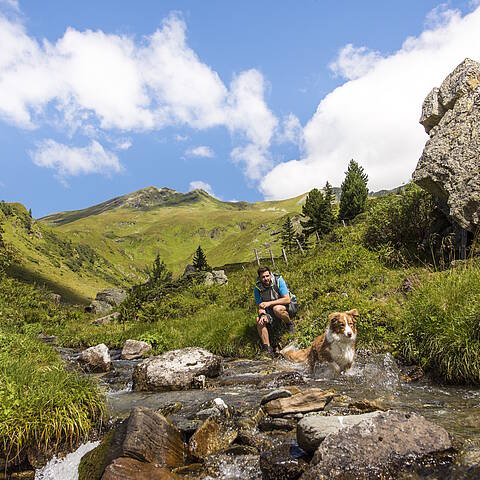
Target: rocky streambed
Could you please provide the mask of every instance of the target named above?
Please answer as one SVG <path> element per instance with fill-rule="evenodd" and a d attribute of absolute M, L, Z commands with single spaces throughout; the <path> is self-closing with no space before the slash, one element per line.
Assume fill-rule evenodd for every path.
<path fill-rule="evenodd" d="M 80 468 L 80 478 L 125 479 L 159 478 L 222 479 L 404 478 L 409 479 L 480 478 L 480 389 L 440 386 L 424 376 L 418 368 L 399 367 L 391 355 L 359 352 L 355 366 L 347 373 L 334 376 L 327 370 L 318 369 L 311 375 L 302 367 L 281 359 L 233 360 L 220 359 L 204 351 L 194 349 L 143 360 L 123 360 L 118 352 L 112 352 L 108 372 L 93 373 L 105 387 L 114 426 L 104 437 L 102 444 L 85 455 Z M 79 457 L 93 445 L 67 460 L 71 465 L 58 462 L 36 472 L 36 479 L 76 479 Z M 78 353 L 62 350 L 65 361 L 77 362 Z M 62 477 L 56 474 L 61 467 Z"/>

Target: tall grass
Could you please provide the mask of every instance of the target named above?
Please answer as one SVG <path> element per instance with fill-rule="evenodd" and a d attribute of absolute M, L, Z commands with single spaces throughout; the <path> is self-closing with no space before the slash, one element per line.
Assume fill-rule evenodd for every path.
<path fill-rule="evenodd" d="M 471 262 L 458 268 L 432 274 L 430 279 L 418 288 L 411 296 L 404 311 L 400 337 L 397 347 L 400 354 L 407 360 L 419 363 L 423 367 L 447 382 L 460 383 L 480 384 L 480 267 Z"/>

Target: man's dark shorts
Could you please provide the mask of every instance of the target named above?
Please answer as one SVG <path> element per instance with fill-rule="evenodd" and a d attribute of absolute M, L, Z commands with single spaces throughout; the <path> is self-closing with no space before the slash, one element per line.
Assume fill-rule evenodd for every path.
<path fill-rule="evenodd" d="M 278 328 L 281 324 L 283 322 L 274 315 L 273 307 L 266 308 L 266 312 L 269 316 L 269 321 L 270 319 L 269 326 L 271 327 Z M 297 302 L 291 302 L 286 306 L 290 318 L 291 320 L 294 318 L 298 311 L 298 306 Z"/>

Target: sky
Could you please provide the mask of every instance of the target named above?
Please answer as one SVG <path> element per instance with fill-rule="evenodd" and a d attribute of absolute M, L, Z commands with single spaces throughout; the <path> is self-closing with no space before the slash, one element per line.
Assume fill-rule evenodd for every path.
<path fill-rule="evenodd" d="M 471 0 L 440 2 L 427 0 L 357 1 L 312 0 L 170 1 L 85 0 L 78 2 L 59 0 L 0 0 L 0 199 L 22 202 L 37 218 L 58 211 L 78 209 L 149 186 L 167 187 L 184 192 L 200 187 L 223 201 L 254 201 L 290 198 L 326 184 L 340 186 L 350 159 L 355 159 L 367 172 L 371 191 L 393 188 L 409 181 L 428 137 L 418 122 L 424 97 L 467 57 L 480 61 L 480 1 Z"/>

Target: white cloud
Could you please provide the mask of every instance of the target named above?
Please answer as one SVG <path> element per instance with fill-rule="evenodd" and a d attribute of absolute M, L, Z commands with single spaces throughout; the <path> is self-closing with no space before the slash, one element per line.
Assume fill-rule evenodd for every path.
<path fill-rule="evenodd" d="M 213 158 L 215 155 L 214 151 L 209 147 L 207 146 L 196 146 L 198 147 L 191 148 L 186 150 L 185 153 L 187 156 L 196 157 Z"/>
<path fill-rule="evenodd" d="M 292 113 L 291 113 L 282 120 L 282 130 L 278 134 L 278 141 L 281 143 L 289 142 L 300 146 L 301 147 L 303 143 L 303 130 L 300 122 L 298 118 Z"/>
<path fill-rule="evenodd" d="M 168 126 L 185 126 L 196 129 L 224 126 L 232 133 L 237 144 L 252 144 L 267 150 L 278 122 L 264 100 L 265 84 L 262 74 L 254 69 L 242 72 L 235 76 L 228 88 L 213 69 L 201 61 L 187 43 L 185 22 L 178 15 L 170 15 L 153 34 L 138 41 L 133 37 L 88 30 L 84 32 L 69 27 L 63 36 L 54 43 L 47 40 L 40 42 L 30 36 L 20 22 L 0 16 L 0 119 L 24 128 L 34 128 L 46 122 L 61 125 L 72 135 L 78 130 L 95 138 L 107 131 L 121 131 L 125 132 L 158 130 Z M 52 111 L 58 112 L 52 118 Z"/>
<path fill-rule="evenodd" d="M 254 181 L 260 181 L 264 175 L 273 165 L 273 163 L 267 150 L 253 143 L 243 147 L 237 147 L 231 151 L 231 159 L 236 163 L 244 164 L 244 172 L 247 178 Z"/>
<path fill-rule="evenodd" d="M 186 135 L 184 135 L 176 134 L 175 137 L 174 137 L 177 142 L 182 142 L 187 141 L 189 137 Z"/>
<path fill-rule="evenodd" d="M 367 74 L 378 62 L 382 58 L 379 52 L 371 51 L 364 47 L 355 48 L 352 44 L 346 44 L 340 51 L 336 60 L 329 65 L 329 67 L 334 74 L 342 76 L 347 79 L 352 80 L 359 78 Z"/>
<path fill-rule="evenodd" d="M 132 145 L 132 141 L 129 139 L 119 139 L 116 143 L 116 148 L 120 150 L 128 150 Z"/>
<path fill-rule="evenodd" d="M 122 172 L 122 167 L 116 155 L 111 152 L 104 150 L 101 144 L 94 140 L 87 147 L 70 147 L 66 145 L 58 143 L 51 139 L 47 139 L 38 144 L 36 150 L 29 153 L 33 161 L 37 166 L 48 168 L 55 170 L 59 178 L 63 179 L 67 177 L 75 176 L 85 174 L 98 173 L 107 174 Z"/>
<path fill-rule="evenodd" d="M 480 27 L 480 8 L 462 18 L 458 11 L 442 11 L 443 21 L 436 23 L 436 27 L 425 30 L 420 36 L 407 38 L 399 50 L 388 56 L 372 55 L 368 49 L 363 50 L 365 61 L 361 60 L 362 50 L 354 48 L 350 50 L 361 66 L 361 74 L 340 56 L 337 60 L 338 72 L 346 76 L 348 81 L 328 94 L 320 103 L 315 114 L 304 128 L 305 154 L 303 158 L 279 164 L 262 179 L 260 187 L 266 198 L 285 198 L 300 194 L 314 187 L 323 186 L 327 180 L 334 185 L 340 186 L 349 160 L 353 158 L 364 167 L 369 176 L 369 188 L 373 190 L 395 187 L 409 180 L 428 137 L 418 122 L 424 98 L 434 86 L 439 86 L 443 80 L 466 56 L 480 61 L 480 43 L 477 38 Z"/>
<path fill-rule="evenodd" d="M 217 198 L 212 189 L 211 185 L 203 181 L 199 180 L 195 181 L 190 182 L 189 187 L 189 191 L 191 191 L 199 189 L 203 190 L 213 197 Z"/>
<path fill-rule="evenodd" d="M 0 6 L 2 5 L 6 5 L 7 7 L 12 9 L 15 11 L 19 11 L 19 4 L 18 0 L 0 0 Z"/>

